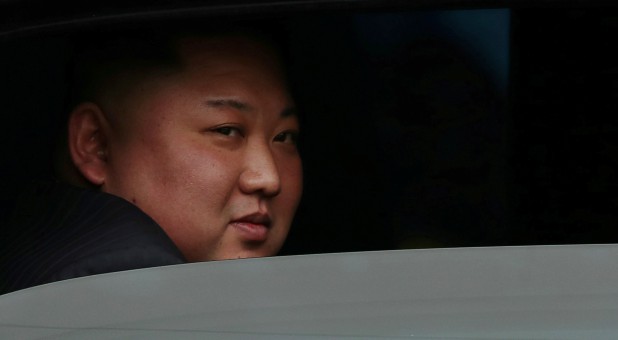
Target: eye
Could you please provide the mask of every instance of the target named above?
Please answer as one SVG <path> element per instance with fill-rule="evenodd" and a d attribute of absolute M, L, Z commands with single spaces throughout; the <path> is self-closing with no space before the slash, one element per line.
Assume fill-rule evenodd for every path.
<path fill-rule="evenodd" d="M 281 143 L 296 145 L 298 142 L 298 132 L 294 131 L 284 131 L 275 136 L 273 140 L 276 142 L 283 142 Z"/>
<path fill-rule="evenodd" d="M 211 130 L 222 135 L 229 136 L 231 137 L 242 136 L 242 132 L 239 128 L 231 126 L 221 126 L 213 129 Z"/>

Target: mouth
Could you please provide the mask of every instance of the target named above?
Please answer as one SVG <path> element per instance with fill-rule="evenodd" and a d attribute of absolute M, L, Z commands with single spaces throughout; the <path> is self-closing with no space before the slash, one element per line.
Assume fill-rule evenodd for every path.
<path fill-rule="evenodd" d="M 242 239 L 249 242 L 264 242 L 267 238 L 272 223 L 268 214 L 258 213 L 247 215 L 233 220 L 228 224 L 237 231 Z"/>

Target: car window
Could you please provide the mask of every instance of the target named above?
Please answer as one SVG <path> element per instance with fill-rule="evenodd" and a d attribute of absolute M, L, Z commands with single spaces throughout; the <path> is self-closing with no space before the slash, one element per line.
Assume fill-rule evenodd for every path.
<path fill-rule="evenodd" d="M 242 17 L 279 27 L 285 39 L 290 83 L 302 116 L 300 147 L 304 170 L 304 193 L 289 239 L 280 254 L 293 254 L 390 249 L 508 245 L 616 242 L 617 181 L 616 106 L 618 93 L 614 43 L 618 29 L 618 13 L 615 6 L 506 6 L 499 8 L 444 8 L 393 6 L 333 6 L 325 10 L 268 11 L 268 7 L 256 7 L 255 17 L 245 8 Z M 71 66 L 72 35 L 80 25 L 23 31 L 8 28 L 1 41 L 2 108 L 2 220 L 8 226 L 21 192 L 32 181 L 50 177 L 56 134 L 63 129 L 68 87 L 66 70 Z M 16 231 L 3 228 L 3 240 L 10 240 Z M 218 14 L 204 10 L 191 19 Z"/>

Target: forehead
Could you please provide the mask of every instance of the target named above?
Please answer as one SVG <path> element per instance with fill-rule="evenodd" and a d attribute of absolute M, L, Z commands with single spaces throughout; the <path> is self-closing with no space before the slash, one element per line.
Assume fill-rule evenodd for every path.
<path fill-rule="evenodd" d="M 279 56 L 273 45 L 267 42 L 250 36 L 240 35 L 228 35 L 217 37 L 189 37 L 178 40 L 177 51 L 181 67 L 180 71 L 172 78 L 172 82 L 179 86 L 183 86 L 185 90 L 185 95 L 194 94 L 204 97 L 215 97 L 233 99 L 243 101 L 249 106 L 261 106 L 265 108 L 275 105 L 277 110 L 282 110 L 281 106 L 288 108 L 294 105 L 288 88 L 286 79 Z"/>
<path fill-rule="evenodd" d="M 279 57 L 274 47 L 265 41 L 244 35 L 228 35 L 213 37 L 185 37 L 177 40 L 175 46 L 180 68 L 164 73 L 144 77 L 135 91 L 128 91 L 125 103 L 128 111 L 140 106 L 143 100 L 151 100 L 166 94 L 169 90 L 176 91 L 182 90 L 182 97 L 187 98 L 191 95 L 197 95 L 201 97 L 216 96 L 231 97 L 245 101 L 253 106 L 253 101 L 281 103 L 285 106 L 293 106 L 293 101 L 288 90 L 285 77 Z"/>
<path fill-rule="evenodd" d="M 244 36 L 224 36 L 222 37 L 188 37 L 177 40 L 176 47 L 180 68 L 173 72 L 149 78 L 136 88 L 126 102 L 126 117 L 135 117 L 139 123 L 141 114 L 135 113 L 144 105 L 154 105 L 160 107 L 168 107 L 173 103 L 206 103 L 210 102 L 229 103 L 242 103 L 248 111 L 273 112 L 278 117 L 294 108 L 294 101 L 290 94 L 280 60 L 273 46 L 263 41 Z"/>

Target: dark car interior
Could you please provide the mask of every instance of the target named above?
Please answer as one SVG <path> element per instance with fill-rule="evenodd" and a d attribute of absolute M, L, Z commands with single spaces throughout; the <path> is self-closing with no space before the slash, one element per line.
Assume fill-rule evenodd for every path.
<path fill-rule="evenodd" d="M 597 1 L 502 1 L 380 1 L 202 2 L 157 2 L 130 7 L 109 3 L 62 10 L 50 4 L 33 2 L 37 15 L 31 12 L 27 1 L 4 1 L 0 3 L 0 74 L 2 110 L 0 208 L 1 240 L 8 243 L 17 231 L 4 227 L 10 221 L 21 191 L 34 181 L 53 178 L 53 151 L 66 114 L 67 76 L 75 34 L 134 25 L 164 27 L 175 20 L 246 20 L 276 28 L 286 40 L 291 83 L 302 117 L 301 151 L 305 176 L 304 195 L 283 255 L 392 249 L 618 242 L 618 118 L 618 55 L 615 47 L 618 34 L 618 5 Z"/>

